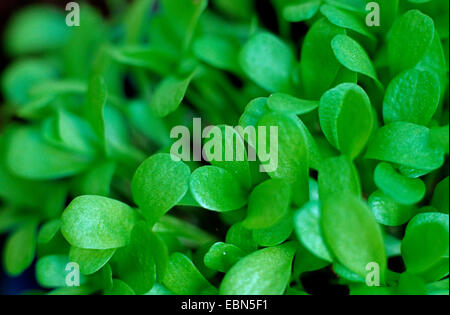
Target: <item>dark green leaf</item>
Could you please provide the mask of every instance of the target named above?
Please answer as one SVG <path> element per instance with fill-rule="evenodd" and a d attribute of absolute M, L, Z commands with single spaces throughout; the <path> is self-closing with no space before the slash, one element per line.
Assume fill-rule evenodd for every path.
<path fill-rule="evenodd" d="M 437 184 L 434 191 L 431 203 L 435 208 L 444 213 L 449 214 L 449 178 L 447 175 L 447 177 Z"/>

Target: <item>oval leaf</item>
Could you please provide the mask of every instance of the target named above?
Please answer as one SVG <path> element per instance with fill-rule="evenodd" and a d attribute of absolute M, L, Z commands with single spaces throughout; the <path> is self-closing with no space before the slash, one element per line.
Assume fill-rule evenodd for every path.
<path fill-rule="evenodd" d="M 320 125 L 329 142 L 343 153 L 347 155 L 352 159 L 360 154 L 367 142 L 371 134 L 374 122 L 373 112 L 369 98 L 363 89 L 356 84 L 348 83 L 344 83 L 326 92 L 322 97 L 320 101 L 319 110 Z"/>
<path fill-rule="evenodd" d="M 322 210 L 322 232 L 327 246 L 340 263 L 353 272 L 364 278 L 367 276 L 366 266 L 370 263 L 377 263 L 380 269 L 382 283 L 387 263 L 385 249 L 381 230 L 369 208 L 360 198 L 349 194 L 342 194 L 327 198 L 324 202 Z"/>
<path fill-rule="evenodd" d="M 270 227 L 274 225 L 287 213 L 289 209 L 291 193 L 290 192 L 290 186 L 285 181 L 278 179 L 269 179 L 256 187 L 250 195 L 248 203 L 248 213 L 246 218 L 242 223 L 246 228 L 253 229 L 261 229 Z"/>
<path fill-rule="evenodd" d="M 154 223 L 163 215 L 178 203 L 184 197 L 188 190 L 189 186 L 190 168 L 181 161 L 175 161 L 174 157 L 168 154 L 156 154 L 149 158 L 141 164 L 135 173 L 132 182 L 132 191 L 134 200 L 141 210 L 147 219 Z"/>
<path fill-rule="evenodd" d="M 226 274 L 220 286 L 220 294 L 225 295 L 279 295 L 283 293 L 288 285 L 291 272 L 291 266 L 295 251 L 289 244 L 263 249 L 255 252 L 243 258 L 230 269 Z"/>
<path fill-rule="evenodd" d="M 440 83 L 438 79 L 433 73 L 411 69 L 402 73 L 392 80 L 387 88 L 383 104 L 383 117 L 386 124 L 392 122 L 401 121 L 424 125 L 427 125 L 438 108 L 440 96 Z"/>
<path fill-rule="evenodd" d="M 425 195 L 426 189 L 424 182 L 420 179 L 409 178 L 396 172 L 394 168 L 388 163 L 380 163 L 376 168 L 374 174 L 374 179 L 377 187 L 399 203 L 405 205 L 411 205 L 417 203 L 422 200 Z"/>
<path fill-rule="evenodd" d="M 259 33 L 250 38 L 250 39 L 243 48 L 240 55 L 240 64 L 245 73 L 254 81 L 262 87 L 270 92 L 283 91 L 290 91 L 290 82 L 294 59 L 291 51 L 289 47 L 275 36 L 269 33 Z"/>
<path fill-rule="evenodd" d="M 131 231 L 136 221 L 136 214 L 134 210 L 124 203 L 104 197 L 96 196 L 81 196 L 73 200 L 65 210 L 62 216 L 62 223 L 61 232 L 69 243 L 73 246 L 88 249 L 107 249 L 116 248 L 124 246 L 128 243 Z"/>
<path fill-rule="evenodd" d="M 215 211 L 229 211 L 238 209 L 244 206 L 247 202 L 245 193 L 237 180 L 231 173 L 224 169 L 213 166 L 206 166 L 197 169 L 192 174 L 190 182 L 190 188 L 193 196 L 198 203 L 204 208 Z"/>

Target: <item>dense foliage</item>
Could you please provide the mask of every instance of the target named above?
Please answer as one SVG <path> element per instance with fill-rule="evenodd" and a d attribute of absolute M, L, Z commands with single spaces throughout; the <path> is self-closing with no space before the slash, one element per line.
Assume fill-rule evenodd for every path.
<path fill-rule="evenodd" d="M 354 294 L 448 294 L 449 252 L 449 121 L 448 73 L 449 5 L 447 0 L 380 0 L 380 26 L 366 26 L 366 0 L 173 0 L 137 0 L 131 3 L 110 0 L 108 18 L 81 2 L 81 26 L 69 28 L 65 23 L 66 11 L 46 6 L 27 7 L 10 19 L 2 45 L 12 61 L 1 75 L 2 93 L 0 147 L 0 233 L 8 233 L 2 256 L 4 270 L 11 276 L 18 276 L 33 265 L 39 285 L 53 294 L 301 294 L 336 291 Z M 175 161 L 170 155 L 172 126 L 192 126 L 194 117 L 201 117 L 204 125 L 235 126 L 278 126 L 278 168 L 268 173 L 260 172 L 260 159 L 256 161 Z M 81 270 L 80 286 L 67 286 L 68 262 L 76 262 Z M 380 286 L 368 286 L 366 280 L 373 264 L 379 269 Z M 255 145 L 255 139 L 246 136 L 237 146 Z M 316 279 L 322 288 L 307 286 Z"/>

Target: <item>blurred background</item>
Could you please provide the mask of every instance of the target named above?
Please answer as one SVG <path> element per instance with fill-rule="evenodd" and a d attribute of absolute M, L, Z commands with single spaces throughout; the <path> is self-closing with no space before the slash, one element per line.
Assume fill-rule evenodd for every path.
<path fill-rule="evenodd" d="M 23 9 L 37 4 L 41 5 L 44 4 L 56 8 L 64 14 L 66 4 L 71 1 L 53 0 L 16 0 L 12 1 L 0 1 L 0 29 L 1 39 L 0 62 L 0 74 L 4 73 L 5 69 L 15 61 L 19 59 L 17 53 L 11 53 L 11 47 L 6 47 L 6 42 L 5 31 L 14 16 Z M 0 294 L 17 294 L 30 293 L 41 289 L 35 279 L 35 263 L 18 277 L 12 278 L 6 275 L 2 263 L 0 263 Z M 87 2 L 99 12 L 105 19 L 116 16 L 125 11 L 133 1 L 129 0 L 99 0 L 83 1 L 75 1 L 81 4 Z M 273 6 L 270 0 L 265 0 L 251 1 L 245 1 L 254 5 L 259 18 L 260 23 L 266 28 L 276 33 L 279 27 Z M 23 121 L 11 114 L 5 104 L 4 90 L 0 95 L 0 134 L 4 131 L 6 122 L 17 122 L 22 123 Z M 306 33 L 307 27 L 301 23 L 293 25 L 292 36 L 299 38 Z M 4 246 L 8 233 L 3 233 L 0 233 L 0 260 L 2 260 Z M 208 223 L 207 228 L 213 226 L 220 226 L 220 221 L 213 224 Z M 39 51 L 27 56 L 32 57 L 40 57 Z M 210 220 L 218 220 L 211 215 L 204 215 Z M 0 212 L 0 232 L 2 231 L 2 223 L 2 218 Z M 215 2 L 210 0 L 210 6 L 214 7 Z M 2 200 L 0 197 L 0 210 L 2 207 Z M 33 41 L 39 44 L 39 38 Z M 57 30 L 55 30 L 56 35 L 60 35 Z M 80 51 L 76 51 L 73 55 L 80 53 Z M 42 195 L 39 199 L 46 199 Z M 125 90 L 127 90 L 127 86 L 125 81 Z M 247 104 L 242 101 L 240 105 Z M 228 78 L 233 81 L 234 77 Z M 30 42 L 34 39 L 30 38 Z"/>
<path fill-rule="evenodd" d="M 0 1 L 0 28 L 1 38 L 0 63 L 0 72 L 1 74 L 12 59 L 6 52 L 4 46 L 4 30 L 13 15 L 21 9 L 34 4 L 47 4 L 55 7 L 64 10 L 65 6 L 69 1 L 53 0 L 16 0 L 12 1 Z M 0 269 L 0 294 L 19 294 L 25 291 L 36 290 L 40 289 L 35 279 L 34 268 L 30 268 L 20 276 L 16 278 L 7 277 L 2 266 Z M 96 8 L 106 16 L 108 15 L 108 8 L 105 1 L 101 0 L 97 0 L 93 1 L 86 1 Z M 0 93 L 0 133 L 3 125 L 3 109 L 4 97 L 2 93 Z M 3 247 L 7 234 L 0 234 L 0 249 L 3 249 Z"/>

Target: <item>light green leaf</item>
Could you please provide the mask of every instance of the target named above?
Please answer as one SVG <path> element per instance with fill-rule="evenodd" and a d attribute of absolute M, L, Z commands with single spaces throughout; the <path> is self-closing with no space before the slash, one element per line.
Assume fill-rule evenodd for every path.
<path fill-rule="evenodd" d="M 292 52 L 288 46 L 275 36 L 269 33 L 259 33 L 250 38 L 243 48 L 240 54 L 240 63 L 243 70 L 252 80 L 265 89 L 271 92 L 289 91 L 291 88 L 291 74 L 294 60 Z"/>
<path fill-rule="evenodd" d="M 367 276 L 366 266 L 370 263 L 377 263 L 380 268 L 381 281 L 384 282 L 384 275 L 387 265 L 384 243 L 381 230 L 369 208 L 360 198 L 350 194 L 341 194 L 326 198 L 324 202 L 322 210 L 322 232 L 327 246 L 340 263 L 353 272 L 364 278 Z"/>
<path fill-rule="evenodd" d="M 54 237 L 60 229 L 61 225 L 61 220 L 59 219 L 54 219 L 43 224 L 40 229 L 37 238 L 37 242 L 42 244 L 50 242 Z"/>
<path fill-rule="evenodd" d="M 247 202 L 246 195 L 239 182 L 231 173 L 224 169 L 213 166 L 205 166 L 199 168 L 192 173 L 190 181 L 190 190 L 196 201 L 204 208 L 214 211 L 229 211 L 238 209 L 244 206 Z"/>
<path fill-rule="evenodd" d="M 267 104 L 269 108 L 273 111 L 284 112 L 282 113 L 300 115 L 308 113 L 318 108 L 319 103 L 316 101 L 312 101 L 299 99 L 290 95 L 281 93 L 275 93 L 270 96 L 267 100 Z"/>
<path fill-rule="evenodd" d="M 41 258 L 37 261 L 36 266 L 36 279 L 40 286 L 46 288 L 54 288 L 65 287 L 67 286 L 66 282 L 68 275 L 72 281 L 74 279 L 70 277 L 69 273 L 73 271 L 73 268 L 68 268 L 70 261 L 67 255 L 49 255 Z M 80 274 L 80 284 L 83 284 L 85 282 L 85 278 Z"/>
<path fill-rule="evenodd" d="M 239 125 L 244 129 L 251 126 L 256 127 L 259 120 L 263 115 L 269 112 L 269 109 L 267 105 L 267 98 L 260 97 L 262 98 L 257 98 L 251 101 L 246 107 L 244 111 L 239 120 Z M 250 134 L 241 134 L 241 137 L 247 142 L 254 148 L 256 148 L 256 135 L 254 136 Z"/>
<path fill-rule="evenodd" d="M 395 74 L 407 69 L 414 68 L 425 55 L 433 40 L 435 32 L 433 20 L 429 17 L 418 10 L 411 10 L 402 15 L 395 23 L 391 30 L 388 46 L 388 54 L 391 71 Z"/>
<path fill-rule="evenodd" d="M 248 203 L 248 213 L 246 219 L 242 222 L 243 226 L 249 229 L 259 229 L 268 228 L 276 224 L 280 219 L 284 217 L 289 210 L 289 208 L 291 197 L 291 188 L 285 181 L 278 179 L 269 179 L 256 187 L 250 195 Z"/>
<path fill-rule="evenodd" d="M 107 89 L 106 84 L 103 78 L 99 75 L 93 75 L 90 79 L 87 92 L 86 99 L 86 103 L 84 108 L 84 112 L 86 119 L 91 125 L 101 144 L 104 145 L 105 141 L 105 125 L 104 108 L 106 103 L 107 97 Z"/>
<path fill-rule="evenodd" d="M 292 4 L 285 7 L 283 11 L 283 16 L 287 21 L 292 22 L 299 22 L 311 19 L 317 13 L 319 9 L 321 4 L 321 0 L 313 0 L 298 4 Z"/>
<path fill-rule="evenodd" d="M 79 248 L 72 246 L 69 253 L 70 261 L 78 263 L 81 273 L 88 275 L 92 274 L 100 270 L 104 265 L 108 263 L 109 259 L 114 255 L 116 249 L 106 249 L 102 250 L 94 249 L 85 249 Z"/>
<path fill-rule="evenodd" d="M 209 268 L 222 272 L 226 272 L 240 259 L 245 256 L 244 251 L 234 245 L 221 242 L 219 242 L 212 245 L 208 252 L 204 255 L 204 264 Z"/>
<path fill-rule="evenodd" d="M 321 205 L 319 201 L 310 201 L 297 211 L 294 217 L 294 225 L 297 237 L 306 248 L 318 257 L 326 261 L 332 262 L 331 255 L 323 240 L 321 228 Z"/>
<path fill-rule="evenodd" d="M 387 88 L 383 104 L 383 117 L 386 124 L 393 122 L 400 121 L 409 122 L 426 126 L 428 124 L 438 108 L 440 96 L 440 84 L 438 78 L 433 73 L 411 69 L 404 72 L 393 79 Z"/>
<path fill-rule="evenodd" d="M 37 222 L 32 221 L 24 223 L 15 230 L 7 239 L 3 250 L 3 261 L 6 272 L 11 276 L 18 276 L 30 266 L 33 261 L 35 255 L 37 230 Z"/>
<path fill-rule="evenodd" d="M 195 72 L 193 72 L 186 77 L 180 78 L 174 76 L 170 76 L 163 79 L 161 83 L 157 86 L 152 98 L 151 106 L 155 113 L 160 117 L 164 117 L 173 112 L 178 108 L 184 98 L 189 85 L 195 74 Z"/>
<path fill-rule="evenodd" d="M 27 127 L 18 129 L 12 134 L 9 145 L 9 149 L 7 153 L 8 164 L 11 170 L 16 174 L 20 176 L 32 179 L 56 179 L 73 175 L 78 173 L 87 168 L 91 161 L 91 157 L 85 156 L 73 151 L 60 148 L 46 143 L 40 134 L 39 130 Z"/>
<path fill-rule="evenodd" d="M 258 150 L 259 158 L 265 171 L 267 171 L 270 177 L 284 180 L 291 185 L 293 202 L 300 206 L 307 200 L 309 187 L 308 182 L 308 164 L 309 158 L 305 132 L 303 128 L 302 123 L 298 117 L 281 113 L 269 113 L 260 118 L 258 123 L 258 127 L 266 127 L 266 147 L 270 145 L 271 157 L 267 163 L 267 158 L 263 158 Z M 273 139 L 274 135 L 273 129 L 276 129 L 278 133 L 278 138 Z M 261 145 L 261 139 L 257 143 Z M 262 138 L 259 133 L 258 138 Z"/>
<path fill-rule="evenodd" d="M 118 249 L 114 257 L 115 267 L 118 277 L 129 285 L 136 294 L 143 294 L 148 292 L 154 285 L 156 278 L 156 272 L 154 256 L 154 248 L 152 247 L 153 241 L 151 229 L 145 222 L 141 221 L 135 225 L 131 233 L 129 244 L 125 247 Z"/>
<path fill-rule="evenodd" d="M 115 295 L 113 296 L 120 295 L 135 295 L 135 293 L 129 285 L 122 281 L 118 279 L 113 279 L 113 285 L 111 289 L 107 290 L 105 290 L 104 295 Z"/>
<path fill-rule="evenodd" d="M 169 51 L 150 46 L 143 47 L 137 46 L 124 46 L 124 47 L 108 49 L 108 52 L 114 60 L 121 64 L 139 68 L 143 68 L 161 75 L 170 75 L 176 66 L 177 56 Z"/>
<path fill-rule="evenodd" d="M 61 231 L 64 236 L 71 245 L 77 247 L 87 249 L 107 249 L 116 248 L 124 246 L 128 243 L 130 235 L 136 220 L 136 214 L 134 210 L 127 205 L 118 201 L 104 197 L 96 196 L 81 196 L 73 200 L 65 210 L 62 216 L 62 224 Z"/>
<path fill-rule="evenodd" d="M 353 159 L 360 154 L 367 142 L 372 132 L 374 121 L 373 112 L 369 98 L 363 89 L 355 84 L 349 83 L 344 83 L 328 91 L 321 97 L 319 108 L 319 113 L 320 125 L 327 139 L 332 145 L 350 158 Z M 358 119 L 353 118 L 358 116 Z"/>
<path fill-rule="evenodd" d="M 222 70 L 227 70 L 236 73 L 240 73 L 239 56 L 240 45 L 238 41 L 232 38 L 222 37 L 211 35 L 205 35 L 200 37 L 194 42 L 193 49 L 195 55 L 202 61 Z"/>
<path fill-rule="evenodd" d="M 69 37 L 70 34 L 69 29 L 65 23 L 65 17 L 63 13 L 52 6 L 43 5 L 28 7 L 17 14 L 10 20 L 5 33 L 5 37 L 6 51 L 11 54 L 16 55 L 39 53 L 46 51 L 51 51 L 62 47 Z"/>
<path fill-rule="evenodd" d="M 376 168 L 374 174 L 374 181 L 379 189 L 399 203 L 405 205 L 411 205 L 417 203 L 422 200 L 425 195 L 426 189 L 424 182 L 420 179 L 409 178 L 396 172 L 394 168 L 388 163 L 380 163 Z"/>
<path fill-rule="evenodd" d="M 324 17 L 313 24 L 306 35 L 302 46 L 300 62 L 301 62 L 301 80 L 304 85 L 305 94 L 308 99 L 319 99 L 324 92 L 330 88 L 336 77 L 341 66 L 334 54 L 331 47 L 331 42 L 334 37 L 339 34 L 345 34 L 345 30 L 334 25 L 328 22 Z"/>
<path fill-rule="evenodd" d="M 276 223 L 272 226 L 265 228 L 252 230 L 253 240 L 259 245 L 265 247 L 270 247 L 279 245 L 286 241 L 291 235 L 294 229 L 293 222 L 293 212 L 288 212 Z"/>
<path fill-rule="evenodd" d="M 448 264 L 449 248 L 449 218 L 447 214 L 437 213 L 422 213 L 414 217 L 408 224 L 404 238 L 402 242 L 402 256 L 405 262 L 408 272 L 416 274 L 426 273 L 435 268 L 442 262 L 445 264 L 444 258 L 446 257 L 446 270 L 442 276 L 443 278 L 450 268 Z"/>
<path fill-rule="evenodd" d="M 355 12 L 364 12 L 366 1 L 364 0 L 323 0 L 327 3 L 336 7 Z"/>
<path fill-rule="evenodd" d="M 248 253 L 252 252 L 256 250 L 258 246 L 254 240 L 252 236 L 252 231 L 246 228 L 240 223 L 236 223 L 229 228 L 226 235 L 225 241 L 227 244 L 231 244 L 236 246 L 243 250 L 244 252 Z"/>
<path fill-rule="evenodd" d="M 367 37 L 375 41 L 375 38 L 368 29 L 365 24 L 365 15 L 357 15 L 353 13 L 343 10 L 331 5 L 325 4 L 320 7 L 320 12 L 333 24 L 340 27 L 354 31 Z"/>
<path fill-rule="evenodd" d="M 45 60 L 35 59 L 21 59 L 12 63 L 3 71 L 1 78 L 1 86 L 3 95 L 6 101 L 12 105 L 22 105 L 19 111 L 25 110 L 25 106 L 31 107 L 32 106 L 36 108 L 39 105 L 44 106 L 39 101 L 30 97 L 30 91 L 35 85 L 41 82 L 53 79 L 57 76 L 57 72 L 53 65 Z M 41 102 L 49 102 L 53 99 L 46 97 L 45 100 L 41 100 Z M 27 104 L 27 102 L 34 102 L 35 104 Z"/>
<path fill-rule="evenodd" d="M 209 141 L 213 141 L 213 143 L 221 143 L 221 154 L 216 152 L 211 152 L 212 150 L 203 150 L 203 154 L 212 165 L 222 168 L 230 172 L 241 184 L 244 189 L 249 189 L 251 185 L 251 178 L 250 167 L 248 159 L 247 152 L 243 138 L 240 135 L 233 127 L 225 125 L 219 125 L 221 126 L 213 127 L 211 133 L 206 138 L 203 148 L 205 148 Z M 216 147 L 214 144 L 214 151 L 215 151 Z M 216 136 L 220 139 L 215 139 Z"/>
<path fill-rule="evenodd" d="M 377 130 L 369 143 L 365 157 L 371 159 L 381 160 L 401 165 L 410 168 L 427 171 L 431 171 L 441 167 L 444 162 L 444 153 L 442 148 L 433 145 L 430 140 L 430 130 L 422 126 L 405 122 L 396 122 L 385 126 Z"/>
<path fill-rule="evenodd" d="M 230 269 L 226 274 L 220 286 L 220 294 L 225 295 L 279 295 L 284 293 L 288 285 L 291 272 L 291 266 L 295 251 L 291 243 L 279 246 L 259 250 L 243 258 Z"/>
<path fill-rule="evenodd" d="M 408 221 L 413 215 L 415 210 L 414 207 L 406 205 L 401 205 L 394 199 L 391 196 L 387 195 L 381 191 L 377 190 L 369 196 L 369 205 L 378 223 L 388 226 L 398 226 L 402 225 Z"/>
<path fill-rule="evenodd" d="M 167 272 L 163 280 L 162 284 L 175 294 L 184 295 L 190 294 L 201 295 L 209 295 L 217 293 L 217 289 L 207 281 L 188 257 L 180 253 L 175 253 L 171 255 Z"/>
<path fill-rule="evenodd" d="M 326 199 L 329 195 L 345 193 L 350 193 L 357 196 L 361 195 L 361 185 L 359 176 L 356 168 L 352 161 L 350 161 L 348 157 L 342 156 L 334 157 L 324 159 L 320 166 L 318 175 L 319 195 L 321 199 Z"/>
<path fill-rule="evenodd" d="M 141 164 L 135 173 L 132 182 L 132 189 L 134 200 L 148 220 L 153 223 L 157 222 L 159 218 L 176 205 L 185 195 L 189 188 L 190 168 L 181 161 L 175 161 L 175 157 L 168 154 L 155 154 Z"/>
<path fill-rule="evenodd" d="M 346 35 L 341 34 L 334 37 L 331 43 L 332 48 L 334 53 L 336 57 L 343 66 L 350 70 L 354 72 L 360 73 L 374 79 L 376 83 L 380 85 L 377 76 L 375 69 L 367 53 L 361 45 L 356 41 L 350 37 Z"/>

